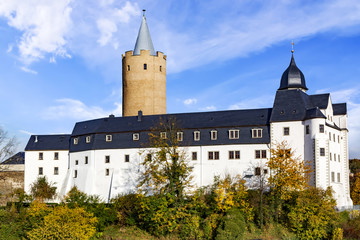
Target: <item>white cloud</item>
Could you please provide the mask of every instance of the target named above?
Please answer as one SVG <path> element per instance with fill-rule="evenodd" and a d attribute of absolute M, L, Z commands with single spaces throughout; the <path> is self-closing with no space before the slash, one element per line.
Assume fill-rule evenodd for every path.
<path fill-rule="evenodd" d="M 121 115 L 122 111 L 122 105 L 119 103 L 115 103 L 115 108 L 111 110 L 105 110 L 100 107 L 96 106 L 87 106 L 82 102 L 78 100 L 65 98 L 66 99 L 60 99 L 56 100 L 57 105 L 49 107 L 44 111 L 42 115 L 44 119 L 51 120 L 71 119 L 80 120 L 93 119 L 105 117 L 111 114 L 117 115 L 117 116 Z"/>
<path fill-rule="evenodd" d="M 35 74 L 36 76 L 37 72 L 33 70 L 23 66 L 24 67 L 20 67 L 21 70 L 28 73 Z"/>
<path fill-rule="evenodd" d="M 108 19 L 100 19 L 98 20 L 97 21 L 97 26 L 101 34 L 100 38 L 98 39 L 98 43 L 102 46 L 104 46 L 111 40 L 113 33 L 117 31 L 117 27 L 115 23 Z"/>
<path fill-rule="evenodd" d="M 32 62 L 43 58 L 46 53 L 52 53 L 59 56 L 67 56 L 67 52 L 65 46 L 67 42 L 66 37 L 65 37 L 71 26 L 70 14 L 72 9 L 70 6 L 71 0 L 46 1 L 42 0 L 29 0 L 25 1 L 19 0 L 13 0 L 9 1 L 1 1 L 0 8 L 0 16 L 6 17 L 8 25 L 22 32 L 22 35 L 17 45 L 21 59 L 27 65 Z"/>
<path fill-rule="evenodd" d="M 186 105 L 196 104 L 197 103 L 197 99 L 195 98 L 190 98 L 185 100 L 182 102 Z"/>
<path fill-rule="evenodd" d="M 215 111 L 217 108 L 215 106 L 211 105 L 212 106 L 207 106 L 203 108 L 201 108 L 198 110 L 205 111 Z"/>

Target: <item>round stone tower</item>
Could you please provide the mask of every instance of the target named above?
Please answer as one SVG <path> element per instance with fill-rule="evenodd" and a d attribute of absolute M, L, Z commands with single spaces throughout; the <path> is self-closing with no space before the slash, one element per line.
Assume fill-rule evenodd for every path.
<path fill-rule="evenodd" d="M 123 116 L 133 116 L 138 115 L 138 111 L 142 111 L 143 115 L 166 114 L 166 55 L 159 51 L 155 53 L 149 30 L 146 21 L 145 15 L 144 13 L 135 46 L 134 51 L 128 51 L 122 56 L 123 88 Z"/>

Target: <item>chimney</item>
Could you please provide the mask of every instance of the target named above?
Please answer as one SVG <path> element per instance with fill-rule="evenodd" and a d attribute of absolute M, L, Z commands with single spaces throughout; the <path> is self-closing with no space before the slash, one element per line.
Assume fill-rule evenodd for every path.
<path fill-rule="evenodd" d="M 139 110 L 138 113 L 138 122 L 141 122 L 142 120 L 142 116 L 143 114 L 141 110 Z"/>
<path fill-rule="evenodd" d="M 110 118 L 114 118 L 115 117 L 114 114 L 110 114 L 109 117 Z"/>
<path fill-rule="evenodd" d="M 34 140 L 35 143 L 38 142 L 38 136 L 35 136 L 35 142 Z"/>

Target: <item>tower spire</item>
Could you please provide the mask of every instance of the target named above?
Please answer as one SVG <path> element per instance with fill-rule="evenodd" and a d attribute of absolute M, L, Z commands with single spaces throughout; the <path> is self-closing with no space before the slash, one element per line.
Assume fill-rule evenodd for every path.
<path fill-rule="evenodd" d="M 134 49 L 133 55 L 140 55 L 140 51 L 143 50 L 148 50 L 150 51 L 150 55 L 154 56 L 156 55 L 155 52 L 152 41 L 149 29 L 147 23 L 145 15 L 145 8 L 143 11 L 143 15 L 142 20 L 139 31 Z"/>

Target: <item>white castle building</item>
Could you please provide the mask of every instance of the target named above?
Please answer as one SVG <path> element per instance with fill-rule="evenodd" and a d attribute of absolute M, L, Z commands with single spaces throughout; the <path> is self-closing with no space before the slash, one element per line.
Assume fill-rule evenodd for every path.
<path fill-rule="evenodd" d="M 107 201 L 118 194 L 135 191 L 140 171 L 140 164 L 146 156 L 144 147 L 148 141 L 151 129 L 162 119 L 175 118 L 180 128 L 178 135 L 181 147 L 187 153 L 189 164 L 193 167 L 194 185 L 199 186 L 213 184 L 214 175 L 239 174 L 249 181 L 255 176 L 269 170 L 261 168 L 270 156 L 270 149 L 278 142 L 287 141 L 297 157 L 310 162 L 312 169 L 310 184 L 319 188 L 332 187 L 338 206 L 351 206 L 349 177 L 347 112 L 346 103 L 332 103 L 330 94 L 308 95 L 304 76 L 297 66 L 292 54 L 289 67 L 283 73 L 272 108 L 173 114 L 166 114 L 166 95 L 164 86 L 166 79 L 166 56 L 159 52 L 155 53 L 144 15 L 134 50 L 123 55 L 123 117 L 112 116 L 76 123 L 72 133 L 67 135 L 31 135 L 25 150 L 25 191 L 29 193 L 31 184 L 40 176 L 44 176 L 56 185 L 59 197 L 65 195 L 74 184 L 82 191 L 88 194 L 95 194 Z M 161 93 L 153 92 L 154 87 L 162 91 Z"/>

